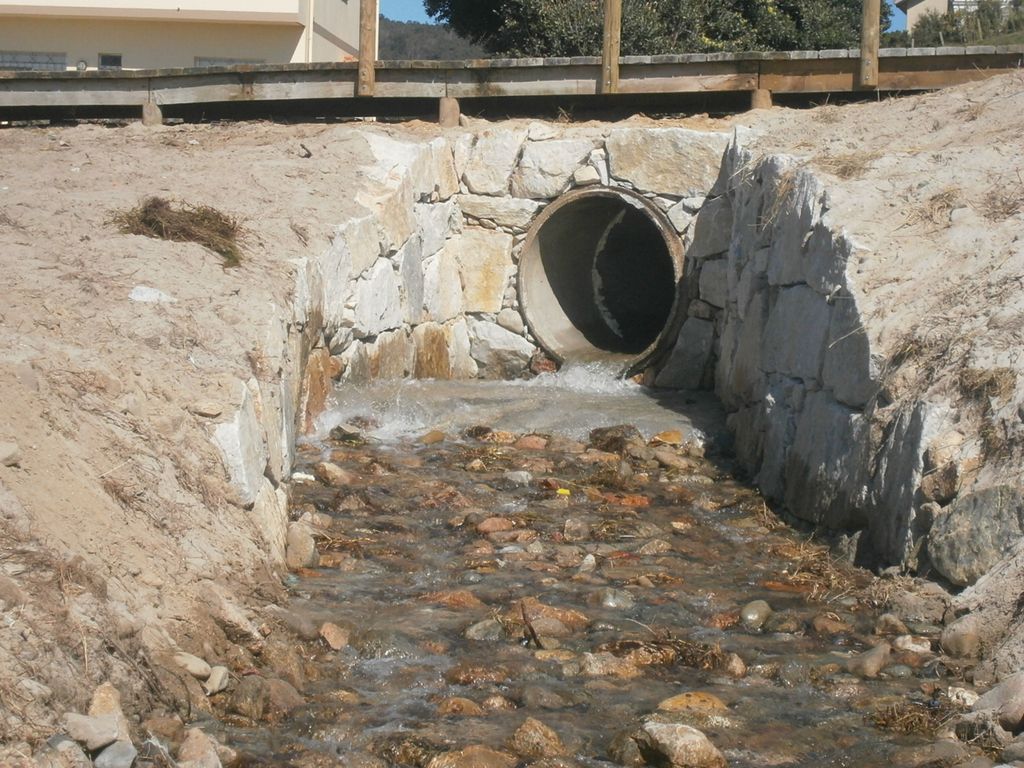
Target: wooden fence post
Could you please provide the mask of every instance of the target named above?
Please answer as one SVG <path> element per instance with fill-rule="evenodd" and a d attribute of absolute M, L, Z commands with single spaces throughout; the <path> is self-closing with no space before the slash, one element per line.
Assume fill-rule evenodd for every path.
<path fill-rule="evenodd" d="M 377 48 L 378 0 L 360 0 L 360 26 L 357 96 L 373 96 L 375 91 L 375 66 Z"/>
<path fill-rule="evenodd" d="M 619 61 L 621 42 L 622 10 L 622 0 L 605 0 L 604 7 L 604 31 L 601 94 L 617 93 L 619 84 Z"/>
<path fill-rule="evenodd" d="M 879 64 L 881 0 L 863 0 L 863 11 L 859 85 L 864 88 L 877 88 L 879 83 Z"/>

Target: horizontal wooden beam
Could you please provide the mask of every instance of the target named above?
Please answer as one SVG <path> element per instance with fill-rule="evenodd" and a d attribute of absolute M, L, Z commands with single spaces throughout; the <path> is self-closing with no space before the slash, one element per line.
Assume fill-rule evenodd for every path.
<path fill-rule="evenodd" d="M 174 70 L 79 72 L 0 72 L 0 119 L 5 108 L 20 114 L 32 108 L 127 107 L 149 103 L 161 106 L 200 106 L 206 103 L 316 101 L 357 99 L 360 73 L 354 63 L 331 64 L 246 66 Z M 770 91 L 774 93 L 846 93 L 859 89 L 859 50 L 838 50 L 620 57 L 618 92 L 606 98 L 619 99 L 635 95 Z M 600 94 L 603 74 L 601 58 L 594 57 L 440 62 L 377 62 L 374 71 L 374 99 L 506 98 L 594 96 Z M 880 50 L 878 89 L 892 91 L 932 90 L 1018 69 L 1024 65 L 1024 46 Z"/>

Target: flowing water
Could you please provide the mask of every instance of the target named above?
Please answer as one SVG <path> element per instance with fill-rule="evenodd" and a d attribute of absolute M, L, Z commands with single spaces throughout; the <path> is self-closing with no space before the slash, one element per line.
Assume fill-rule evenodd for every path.
<path fill-rule="evenodd" d="M 941 670 L 931 653 L 938 628 L 912 624 L 884 638 L 898 647 L 876 677 L 855 659 L 883 638 L 875 633 L 878 611 L 868 575 L 834 564 L 825 550 L 778 523 L 754 492 L 730 476 L 728 457 L 703 448 L 723 439 L 722 417 L 712 402 L 683 395 L 656 398 L 640 387 L 589 369 L 519 382 L 399 382 L 339 390 L 335 407 L 322 419 L 320 437 L 301 446 L 300 472 L 327 460 L 352 475 L 335 488 L 309 479 L 298 483 L 294 509 L 320 528 L 321 567 L 295 577 L 291 610 L 340 630 L 339 651 L 318 640 L 303 644 L 305 705 L 270 728 L 253 728 L 235 715 L 229 737 L 267 764 L 377 766 L 479 766 L 528 764 L 544 752 L 547 766 L 639 764 L 640 753 L 627 736 L 647 721 L 686 723 L 703 731 L 732 766 L 899 766 L 905 750 L 930 740 L 877 728 L 871 718 L 884 710 L 927 718 L 941 703 L 931 694 Z M 534 748 L 513 735 L 529 716 L 551 727 L 559 739 Z M 614 432 L 597 441 L 605 451 L 586 446 L 593 427 L 634 424 L 644 439 Z M 496 752 L 458 753 L 469 745 L 485 745 Z"/>

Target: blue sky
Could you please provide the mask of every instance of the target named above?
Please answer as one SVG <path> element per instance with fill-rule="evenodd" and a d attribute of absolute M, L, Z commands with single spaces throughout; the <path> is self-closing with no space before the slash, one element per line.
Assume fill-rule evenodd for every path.
<path fill-rule="evenodd" d="M 403 21 L 431 22 L 424 9 L 422 0 L 381 0 L 381 13 L 391 19 Z M 905 29 L 905 15 L 894 7 L 893 20 L 893 29 Z M 891 5 L 893 0 L 888 0 Z"/>

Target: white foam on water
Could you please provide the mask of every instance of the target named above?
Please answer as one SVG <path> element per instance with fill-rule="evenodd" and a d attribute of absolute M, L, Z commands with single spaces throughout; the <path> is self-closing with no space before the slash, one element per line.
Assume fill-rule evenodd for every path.
<path fill-rule="evenodd" d="M 502 381 L 450 381 L 428 380 L 378 381 L 368 385 L 340 385 L 333 394 L 329 409 L 317 421 L 315 439 L 324 439 L 334 426 L 362 418 L 370 418 L 377 425 L 365 430 L 365 434 L 385 444 L 419 437 L 431 430 L 441 430 L 454 437 L 470 426 L 479 425 L 521 433 L 534 431 L 582 440 L 596 427 L 618 424 L 633 424 L 646 434 L 687 427 L 687 421 L 669 395 L 656 395 L 631 380 L 620 378 L 615 368 L 596 363 L 567 366 L 557 373 L 543 374 L 528 380 Z"/>

